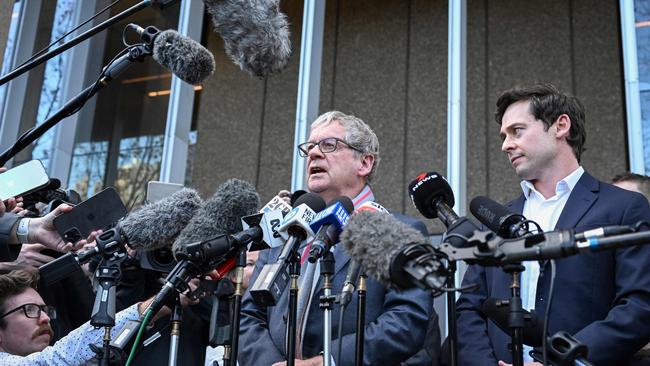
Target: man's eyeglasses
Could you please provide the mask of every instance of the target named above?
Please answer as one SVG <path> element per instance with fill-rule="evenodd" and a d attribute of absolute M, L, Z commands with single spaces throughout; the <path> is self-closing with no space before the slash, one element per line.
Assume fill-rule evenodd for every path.
<path fill-rule="evenodd" d="M 362 152 L 361 150 L 351 145 L 347 142 L 339 138 L 333 137 L 328 137 L 330 138 L 325 138 L 317 142 L 306 142 L 298 145 L 299 153 L 301 157 L 306 157 L 309 153 L 314 147 L 318 146 L 322 153 L 329 153 L 334 152 L 337 148 L 338 143 L 341 143 L 358 152 Z"/>
<path fill-rule="evenodd" d="M 22 309 L 26 317 L 36 319 L 40 318 L 42 312 L 45 312 L 48 316 L 52 320 L 56 319 L 56 311 L 54 307 L 49 305 L 40 305 L 33 303 L 29 303 L 20 306 L 9 311 L 0 316 L 0 318 L 3 318 L 10 314 Z"/>

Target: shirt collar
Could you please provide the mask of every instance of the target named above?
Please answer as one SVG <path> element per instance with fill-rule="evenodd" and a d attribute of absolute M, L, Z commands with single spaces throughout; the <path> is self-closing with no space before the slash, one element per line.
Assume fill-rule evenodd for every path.
<path fill-rule="evenodd" d="M 578 168 L 561 180 L 556 183 L 556 188 L 555 190 L 556 196 L 567 192 L 571 192 L 578 182 L 584 172 L 584 168 L 580 165 Z M 539 193 L 534 187 L 533 183 L 525 180 L 520 183 L 523 193 L 526 198 L 529 198 L 533 192 L 539 194 Z"/>
<path fill-rule="evenodd" d="M 364 203 L 367 202 L 374 202 L 375 200 L 374 194 L 371 188 L 368 184 L 366 184 L 359 194 L 352 199 L 355 209 L 356 209 Z"/>

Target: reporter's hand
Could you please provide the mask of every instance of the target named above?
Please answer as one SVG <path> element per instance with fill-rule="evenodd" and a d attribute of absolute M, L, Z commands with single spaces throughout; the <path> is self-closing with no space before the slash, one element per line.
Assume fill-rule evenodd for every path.
<path fill-rule="evenodd" d="M 41 244 L 25 244 L 21 246 L 20 252 L 15 262 L 18 264 L 20 264 L 38 268 L 39 267 L 44 264 L 51 262 L 55 258 L 44 254 L 40 252 L 47 247 Z"/>
<path fill-rule="evenodd" d="M 61 204 L 54 210 L 45 216 L 31 219 L 29 223 L 29 230 L 28 241 L 31 243 L 41 243 L 47 247 L 54 250 L 65 253 L 71 250 L 75 250 L 80 248 L 87 243 L 86 240 L 82 240 L 74 244 L 70 242 L 66 243 L 62 239 L 54 226 L 53 222 L 54 218 L 72 210 L 72 206 L 65 204 Z"/>
<path fill-rule="evenodd" d="M 277 195 L 282 199 L 288 204 L 291 205 L 291 192 L 290 192 L 287 190 L 280 190 Z"/>

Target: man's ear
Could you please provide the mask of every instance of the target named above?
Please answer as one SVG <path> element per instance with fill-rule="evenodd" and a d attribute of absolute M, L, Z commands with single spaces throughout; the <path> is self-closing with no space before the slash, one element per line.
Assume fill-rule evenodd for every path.
<path fill-rule="evenodd" d="M 561 114 L 553 124 L 555 128 L 555 134 L 556 138 L 560 139 L 564 138 L 567 139 L 570 135 L 570 130 L 572 122 L 570 118 L 567 114 Z"/>
<path fill-rule="evenodd" d="M 361 159 L 361 163 L 360 167 L 358 171 L 359 176 L 366 177 L 370 174 L 374 165 L 375 161 L 375 157 L 374 156 L 370 154 L 365 154 Z"/>

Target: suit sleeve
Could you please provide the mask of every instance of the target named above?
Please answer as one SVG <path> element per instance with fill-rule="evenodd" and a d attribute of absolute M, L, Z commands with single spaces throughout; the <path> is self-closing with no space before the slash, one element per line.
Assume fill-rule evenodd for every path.
<path fill-rule="evenodd" d="M 284 353 L 276 347 L 269 332 L 269 327 L 267 317 L 267 308 L 256 305 L 253 300 L 248 290 L 243 298 L 242 302 L 240 322 L 240 337 L 238 358 L 240 365 L 270 365 L 276 362 L 285 360 Z M 253 284 L 258 276 L 262 268 L 267 263 L 270 253 L 270 249 L 261 253 L 256 263 L 256 267 L 253 274 L 248 284 Z"/>
<path fill-rule="evenodd" d="M 590 324 L 575 334 L 576 338 L 587 345 L 589 350 L 588 359 L 597 365 L 621 364 L 620 354 L 633 354 L 647 343 L 650 338 L 650 327 L 646 326 L 650 321 L 650 270 L 650 245 L 639 245 L 615 250 L 616 264 L 615 276 L 616 294 L 612 307 L 605 318 Z M 641 220 L 650 221 L 650 208 L 647 201 L 640 196 L 635 195 L 627 204 L 620 224 L 633 224 Z"/>
<path fill-rule="evenodd" d="M 497 364 L 497 360 L 487 331 L 487 318 L 479 311 L 482 304 L 488 296 L 487 291 L 487 284 L 485 268 L 478 265 L 470 265 L 467 270 L 462 283 L 463 287 L 474 284 L 479 287 L 474 291 L 462 293 L 457 302 L 458 363 L 462 365 L 466 364 L 479 365 L 488 365 L 493 366 Z"/>
<path fill-rule="evenodd" d="M 376 320 L 366 325 L 364 331 L 364 365 L 394 365 L 404 361 L 422 349 L 424 342 L 430 315 L 433 310 L 431 293 L 418 289 L 410 289 L 405 291 L 387 290 L 385 295 L 383 312 Z M 342 343 L 341 365 L 336 366 L 354 365 L 356 332 L 343 336 Z M 332 340 L 332 354 L 336 355 L 338 351 L 338 340 Z M 381 286 L 369 278 L 373 286 Z"/>
<path fill-rule="evenodd" d="M 21 248 L 21 244 L 9 243 L 9 240 L 13 226 L 22 218 L 17 215 L 10 213 L 5 213 L 0 219 L 0 262 L 6 262 L 13 261 L 17 258 Z"/>

